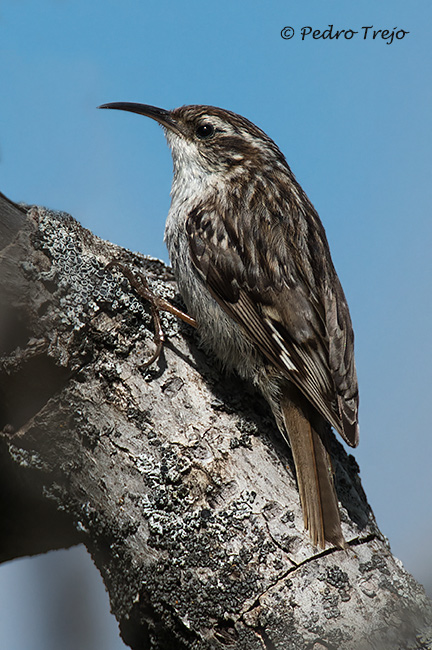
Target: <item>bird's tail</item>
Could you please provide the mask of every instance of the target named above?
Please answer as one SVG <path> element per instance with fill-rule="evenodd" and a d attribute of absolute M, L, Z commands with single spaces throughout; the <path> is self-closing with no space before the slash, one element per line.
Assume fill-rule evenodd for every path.
<path fill-rule="evenodd" d="M 283 421 L 289 440 L 295 465 L 305 528 L 309 530 L 312 543 L 324 549 L 326 542 L 341 548 L 345 548 L 346 544 L 342 533 L 339 509 L 334 483 L 332 466 L 330 457 L 323 443 L 323 438 L 326 433 L 326 424 L 299 392 L 294 401 L 292 388 L 282 390 L 281 407 Z"/>

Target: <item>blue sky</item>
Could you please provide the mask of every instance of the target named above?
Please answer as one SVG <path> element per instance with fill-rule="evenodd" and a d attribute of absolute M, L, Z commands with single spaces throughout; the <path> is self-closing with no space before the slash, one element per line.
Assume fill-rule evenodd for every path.
<path fill-rule="evenodd" d="M 150 120 L 131 114 L 95 110 L 98 104 L 113 101 L 137 101 L 169 108 L 188 103 L 214 104 L 239 112 L 263 128 L 278 144 L 324 222 L 336 267 L 349 301 L 356 334 L 356 352 L 361 394 L 361 443 L 355 453 L 367 495 L 383 532 L 389 537 L 394 552 L 419 579 L 432 583 L 432 440 L 429 414 L 432 359 L 430 338 L 431 308 L 431 89 L 430 2 L 318 0 L 230 2 L 223 0 L 210 4 L 195 1 L 147 3 L 136 0 L 38 0 L 3 0 L 0 6 L 0 69 L 2 88 L 0 107 L 0 190 L 13 199 L 42 204 L 67 211 L 103 238 L 168 261 L 162 238 L 171 182 L 171 159 L 160 128 Z M 326 30 L 331 23 L 337 29 L 360 31 L 350 39 L 301 39 L 301 27 Z M 390 45 L 379 37 L 363 39 L 362 26 L 410 32 Z M 279 32 L 288 25 L 296 30 L 293 39 L 283 40 Z"/>

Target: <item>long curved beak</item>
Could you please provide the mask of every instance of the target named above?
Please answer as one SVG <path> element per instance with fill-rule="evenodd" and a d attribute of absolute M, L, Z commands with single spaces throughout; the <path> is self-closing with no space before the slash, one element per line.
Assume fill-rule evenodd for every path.
<path fill-rule="evenodd" d="M 109 103 L 98 106 L 99 109 L 114 109 L 127 111 L 143 115 L 155 120 L 165 128 L 177 132 L 178 134 L 182 134 L 178 124 L 172 116 L 172 112 L 154 106 L 137 103 L 125 102 L 116 102 L 112 103 Z"/>

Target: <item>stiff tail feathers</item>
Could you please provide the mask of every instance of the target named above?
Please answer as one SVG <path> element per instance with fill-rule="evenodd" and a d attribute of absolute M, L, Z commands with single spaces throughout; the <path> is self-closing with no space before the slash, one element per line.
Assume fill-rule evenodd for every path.
<path fill-rule="evenodd" d="M 345 548 L 346 544 L 342 533 L 339 508 L 334 484 L 331 460 L 318 430 L 322 428 L 322 436 L 325 432 L 325 423 L 315 412 L 310 415 L 311 407 L 303 399 L 292 401 L 292 391 L 282 393 L 281 403 L 282 417 L 291 448 L 295 465 L 304 519 L 305 528 L 309 531 L 312 543 L 317 546 L 325 549 L 326 542 L 341 548 Z"/>

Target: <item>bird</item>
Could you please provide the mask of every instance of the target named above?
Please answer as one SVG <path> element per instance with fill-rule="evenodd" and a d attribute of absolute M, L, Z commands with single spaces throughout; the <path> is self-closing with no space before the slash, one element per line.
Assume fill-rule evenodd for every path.
<path fill-rule="evenodd" d="M 188 313 L 196 326 L 203 346 L 213 354 L 228 371 L 235 371 L 259 390 L 270 405 L 279 430 L 292 450 L 305 528 L 314 547 L 324 548 L 328 545 L 346 549 L 329 447 L 330 426 L 334 428 L 349 446 L 356 447 L 359 439 L 358 414 L 359 397 L 354 352 L 354 335 L 348 305 L 333 263 L 324 227 L 315 209 L 293 174 L 281 150 L 265 132 L 246 118 L 229 110 L 207 105 L 187 105 L 171 110 L 128 101 L 104 104 L 98 108 L 123 110 L 151 118 L 162 126 L 173 157 L 173 176 L 170 207 L 165 228 L 165 238 L 174 274 Z"/>

